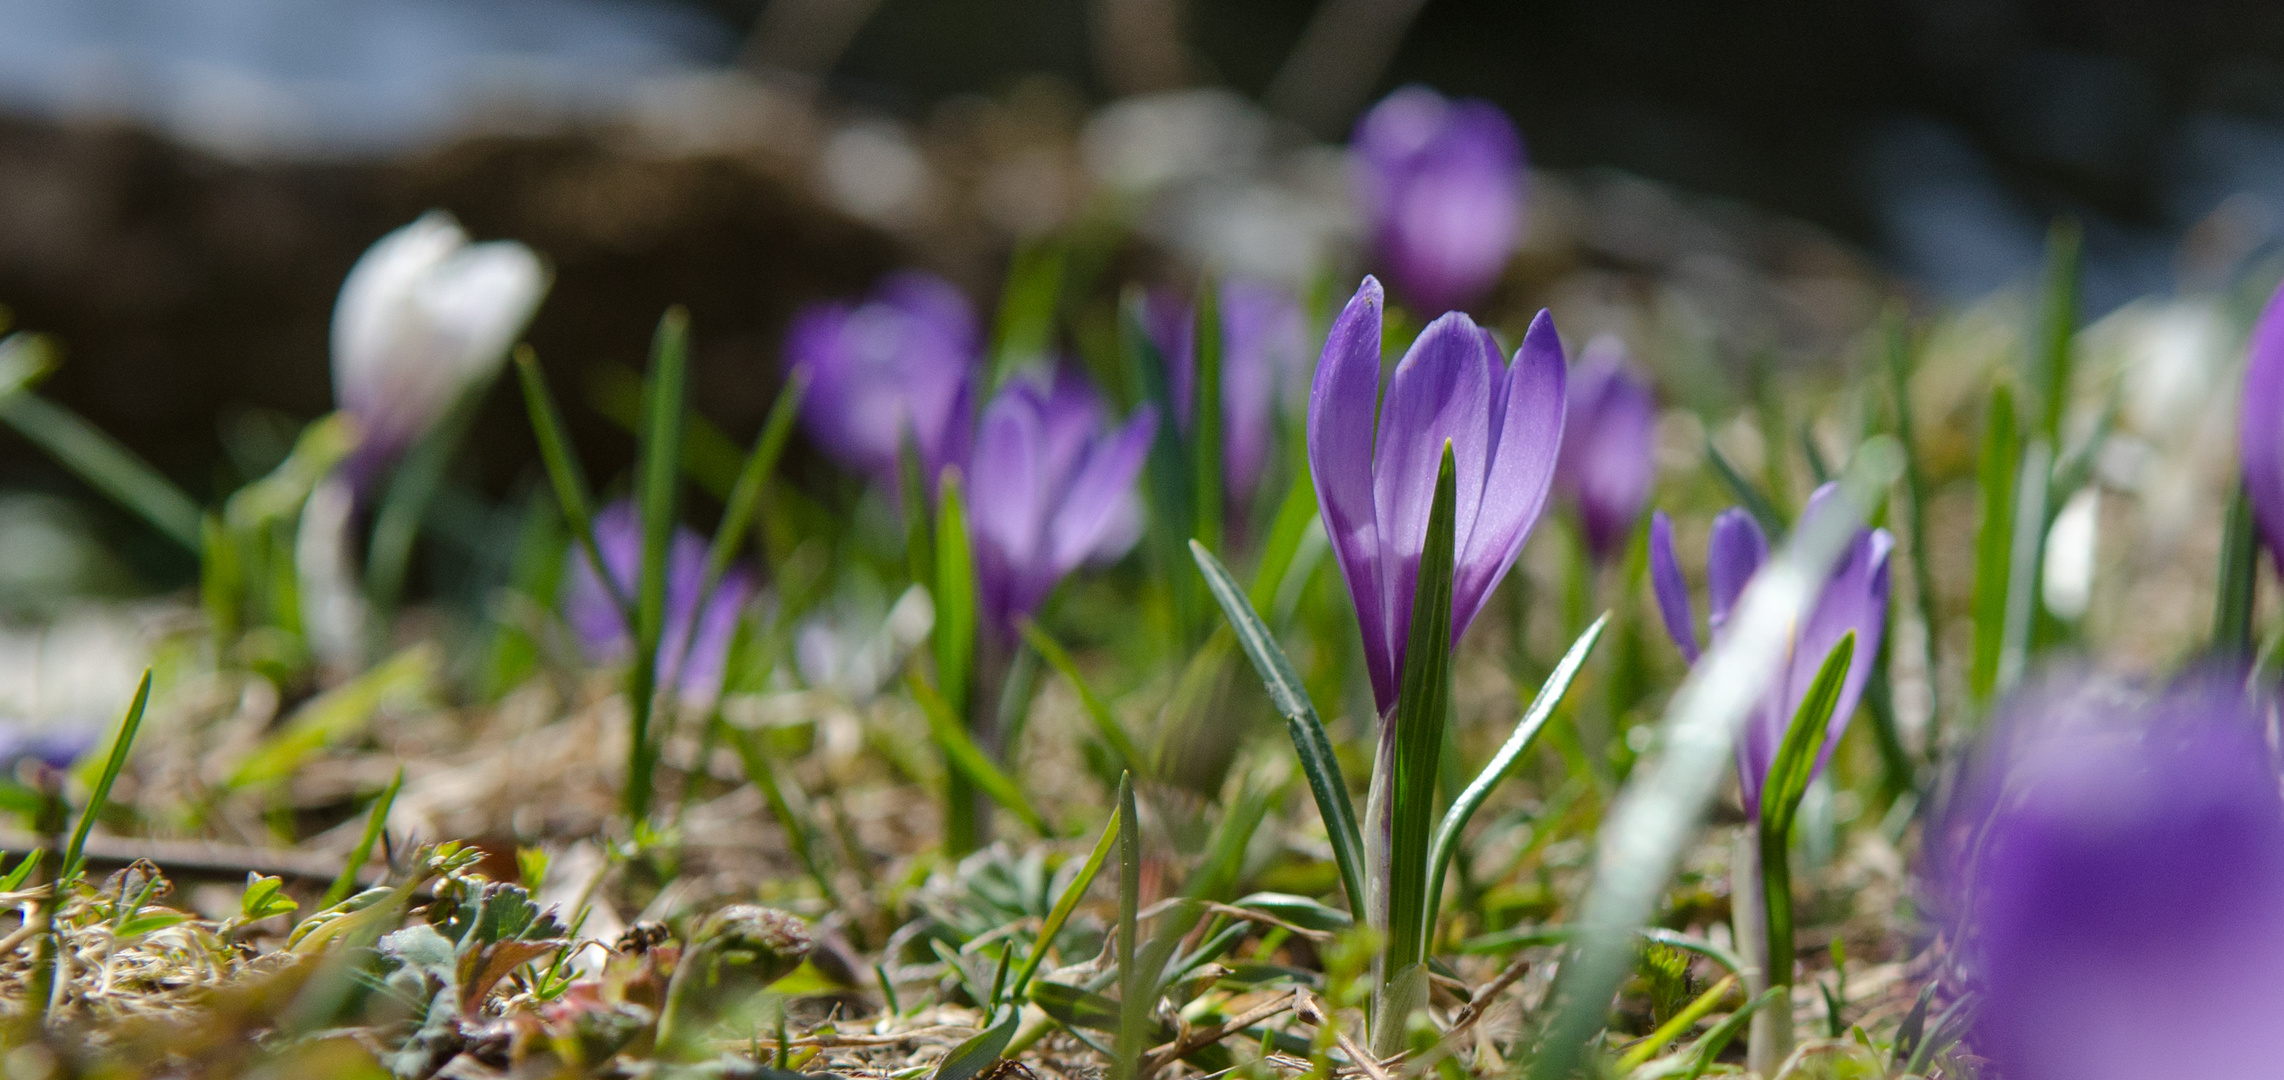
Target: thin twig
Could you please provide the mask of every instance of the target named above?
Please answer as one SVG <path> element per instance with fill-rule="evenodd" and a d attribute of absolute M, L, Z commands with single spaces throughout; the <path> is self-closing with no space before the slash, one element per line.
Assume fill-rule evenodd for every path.
<path fill-rule="evenodd" d="M 1419 1076 L 1447 1055 L 1456 1052 L 1456 1040 L 1487 1014 L 1496 997 L 1528 972 L 1532 962 L 1526 957 L 1518 957 L 1496 976 L 1470 995 L 1468 1002 L 1455 1012 L 1452 1024 L 1427 1052 L 1408 1062 L 1404 1072 L 1407 1077 Z"/>
<path fill-rule="evenodd" d="M 1355 1043 L 1337 1021 L 1327 1013 L 1321 1001 L 1312 994 L 1296 993 L 1297 1002 L 1295 1010 L 1300 1019 L 1323 1031 L 1329 1031 L 1338 1047 L 1372 1080 L 1393 1080 L 1378 1060 Z"/>
<path fill-rule="evenodd" d="M 1145 1055 L 1142 1073 L 1145 1077 L 1167 1063 L 1295 1008 L 1302 991 L 1295 992 L 1259 1005 L 1244 1013 L 1211 1026 L 1190 1031 L 1175 1042 L 1158 1047 Z"/>
<path fill-rule="evenodd" d="M 1137 920 L 1147 920 L 1184 905 L 1194 905 L 1204 912 L 1274 927 L 1314 942 L 1324 943 L 1334 940 L 1336 935 L 1331 932 L 1308 929 L 1260 911 L 1221 903 L 1182 897 L 1174 897 L 1154 904 L 1138 913 Z"/>

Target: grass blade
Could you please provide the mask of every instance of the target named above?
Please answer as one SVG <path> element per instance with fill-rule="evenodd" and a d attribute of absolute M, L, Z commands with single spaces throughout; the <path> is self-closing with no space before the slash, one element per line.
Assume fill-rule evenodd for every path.
<path fill-rule="evenodd" d="M 2051 474 L 2050 446 L 2042 441 L 2033 441 L 2023 455 L 2012 516 L 2013 534 L 2011 540 L 2003 626 L 1994 690 L 2003 693 L 2019 679 L 2027 664 L 2040 605 L 2044 540 L 2047 531 L 2048 485 Z"/>
<path fill-rule="evenodd" d="M 687 312 L 676 306 L 663 315 L 654 337 L 649 380 L 646 390 L 646 422 L 640 446 L 638 497 L 642 530 L 641 556 L 635 601 L 634 656 L 627 675 L 631 722 L 629 760 L 623 804 L 629 819 L 640 821 L 648 816 L 658 741 L 651 732 L 658 678 L 658 649 L 664 633 L 667 565 L 675 527 L 687 385 Z"/>
<path fill-rule="evenodd" d="M 1141 839 L 1135 798 L 1130 776 L 1122 780 L 1117 811 L 1119 817 L 1121 867 L 1117 937 L 1118 976 L 1121 987 L 1118 1022 L 1111 1074 L 1114 1080 L 1133 1080 L 1142 1050 L 1141 1043 L 1150 1010 L 1141 1000 L 1138 928 L 1141 863 Z"/>
<path fill-rule="evenodd" d="M 1529 1074 L 1536 1080 L 1566 1080 L 1603 1024 L 1613 995 L 1633 967 L 1637 929 L 1649 924 L 1679 857 L 1720 786 L 1734 738 L 1791 646 L 1793 630 L 1820 592 L 1833 562 L 1843 553 L 1863 515 L 1900 472 L 1900 451 L 1885 437 L 1867 440 L 1844 471 L 1841 490 L 1850 511 L 1813 515 L 1751 581 L 1718 639 L 1693 668 L 1666 708 L 1655 753 L 1637 764 L 1603 822 L 1593 880 L 1579 910 L 1580 941 L 1558 976 L 1556 1008 Z"/>
<path fill-rule="evenodd" d="M 345 901 L 357 885 L 359 873 L 367 863 L 374 847 L 385 829 L 387 818 L 404 780 L 404 769 L 400 763 L 391 782 L 370 808 L 365 828 L 341 872 L 334 880 L 313 911 L 321 911 Z"/>
<path fill-rule="evenodd" d="M 966 526 L 962 477 L 957 467 L 947 466 L 939 479 L 937 515 L 933 528 L 935 547 L 929 561 L 934 618 L 931 640 L 938 690 L 962 741 L 974 724 L 980 704 L 972 700 L 976 615 L 972 556 Z M 946 772 L 946 850 L 957 854 L 971 851 L 983 841 L 984 829 L 968 769 L 952 768 Z"/>
<path fill-rule="evenodd" d="M 1021 1001 L 1030 980 L 1040 967 L 1052 942 L 1087 892 L 1121 833 L 1121 815 L 1115 811 L 1106 824 L 1103 833 L 1078 874 L 1054 904 L 1036 937 L 1034 946 L 1007 991 L 1009 997 Z M 1121 778 L 1116 806 L 1124 806 L 1130 794 L 1131 773 Z"/>
<path fill-rule="evenodd" d="M 807 383 L 805 372 L 795 372 L 785 381 L 727 498 L 725 511 L 711 540 L 697 598 L 683 628 L 682 640 L 694 643 L 712 596 L 743 545 L 790 436 Z M 682 666 L 688 663 L 694 648 L 685 648 L 667 684 L 680 685 Z"/>
<path fill-rule="evenodd" d="M 1628 1073 L 1648 1060 L 1659 1049 L 1678 1038 L 1712 1010 L 1735 984 L 1737 978 L 1734 974 L 1725 976 L 1674 1016 L 1620 1057 L 1615 1070 L 1621 1074 Z"/>
<path fill-rule="evenodd" d="M 1295 469 L 1295 477 L 1273 520 L 1262 547 L 1249 598 L 1256 611 L 1272 611 L 1286 578 L 1291 571 L 1311 525 L 1319 520 L 1318 502 L 1309 469 Z"/>
<path fill-rule="evenodd" d="M 1900 308 L 1890 308 L 1883 323 L 1886 367 L 1894 409 L 1895 436 L 1903 452 L 1905 490 L 1909 500 L 1909 550 L 1917 615 L 1924 632 L 1928 681 L 1935 686 L 1944 685 L 1939 675 L 1938 619 L 1927 537 L 1928 494 L 1929 484 L 1917 445 L 1910 385 L 1914 365 L 1907 330 Z M 1939 753 L 1941 745 L 1941 694 L 1929 695 L 1925 745 L 1931 759 Z M 1884 652 L 1892 652 L 1893 634 L 1885 636 Z"/>
<path fill-rule="evenodd" d="M 527 345 L 518 345 L 513 358 L 525 398 L 527 411 L 546 471 L 567 525 L 583 550 L 592 569 L 630 628 L 635 622 L 635 609 L 623 586 L 606 565 L 595 540 L 592 523 L 593 505 L 590 490 L 565 432 L 563 421 L 538 367 L 534 351 Z"/>
<path fill-rule="evenodd" d="M 146 669 L 115 737 L 99 778 L 94 786 L 66 848 L 56 880 L 61 885 L 74 879 L 79 869 L 85 844 L 128 756 L 146 711 L 151 688 L 151 673 Z"/>
<path fill-rule="evenodd" d="M 1432 935 L 1446 871 L 1466 825 L 1494 789 L 1535 742 L 1574 681 L 1611 620 L 1607 611 L 1582 633 L 1538 689 L 1512 733 L 1491 760 L 1453 802 L 1436 831 L 1429 858 L 1430 876 L 1427 891 L 1427 930 Z"/>
<path fill-rule="evenodd" d="M 1848 631 L 1828 654 L 1799 706 L 1769 768 L 1763 789 L 1757 828 L 1767 958 L 1766 977 L 1769 987 L 1792 985 L 1794 952 L 1788 837 L 1821 753 L 1855 647 L 1854 631 Z M 1790 1053 L 1793 1038 L 1789 1012 L 1771 1015 L 1767 1033 L 1771 1046 L 1753 1048 L 1751 1060 L 1779 1063 Z M 1762 1036 L 1761 1027 L 1755 1027 L 1755 1038 Z"/>
<path fill-rule="evenodd" d="M 843 907 L 839 895 L 818 857 L 815 828 L 805 806 L 798 808 L 787 798 L 773 763 L 765 752 L 761 732 L 733 728 L 726 724 L 732 744 L 749 778 L 761 792 L 785 834 L 788 844 L 827 902 L 835 908 Z"/>
<path fill-rule="evenodd" d="M 1456 470 L 1453 448 L 1445 442 L 1419 564 L 1406 653 L 1393 720 L 1393 742 L 1383 741 L 1382 759 L 1375 767 L 1373 806 L 1385 781 L 1387 794 L 1387 906 L 1379 1001 L 1371 1031 L 1374 1052 L 1384 1057 L 1397 1053 L 1410 1004 L 1393 993 L 1425 956 L 1427 940 L 1429 854 L 1451 691 L 1452 601 L 1456 563 Z M 1374 810 L 1370 822 L 1375 832 L 1384 826 Z"/>
<path fill-rule="evenodd" d="M 929 721 L 932 735 L 942 750 L 951 769 L 964 775 L 978 790 L 1015 815 L 1041 837 L 1052 838 L 1057 833 L 1024 794 L 1022 788 L 1009 778 L 971 738 L 942 697 L 916 677 L 908 678 L 908 687 Z"/>
<path fill-rule="evenodd" d="M 935 620 L 933 641 L 938 687 L 943 697 L 962 718 L 970 715 L 969 693 L 977 629 L 976 598 L 972 556 L 965 524 L 964 487 L 958 468 L 948 467 L 939 483 L 935 560 L 936 587 L 934 594 Z"/>
<path fill-rule="evenodd" d="M 2073 342 L 2078 317 L 2082 274 L 2082 231 L 2075 221 L 2061 217 L 2051 225 L 2048 242 L 2045 297 L 2036 374 L 2041 393 L 2042 421 L 2038 432 L 2049 446 L 2061 446 L 2061 425 L 2066 406 L 2073 365 Z"/>
<path fill-rule="evenodd" d="M 1192 419 L 1190 466 L 1192 471 L 1191 490 L 1194 501 L 1192 538 L 1215 550 L 1222 548 L 1224 531 L 1224 486 L 1222 472 L 1222 379 L 1223 347 L 1218 281 L 1209 273 L 1201 278 L 1196 302 L 1193 342 L 1195 363 L 1193 400 L 1188 414 Z"/>
<path fill-rule="evenodd" d="M 1734 467 L 1708 437 L 1705 446 L 1707 458 L 1716 475 L 1752 516 L 1771 540 L 1781 539 L 1786 533 L 1786 523 L 1770 498 Z"/>
<path fill-rule="evenodd" d="M 1362 841 L 1348 789 L 1329 740 L 1306 691 L 1280 645 L 1219 560 L 1202 545 L 1193 543 L 1190 550 L 1215 600 L 1220 604 L 1240 646 L 1250 659 L 1275 708 L 1286 718 L 1290 737 L 1325 826 L 1353 914 L 1364 910 Z"/>
<path fill-rule="evenodd" d="M 51 455 L 92 486 L 195 554 L 202 548 L 201 510 L 196 502 L 134 452 L 69 409 L 38 396 L 28 388 L 53 366 L 46 339 L 37 335 L 15 334 L 0 340 L 0 419 Z"/>
<path fill-rule="evenodd" d="M 496 371 L 464 388 L 441 419 L 411 449 L 394 470 L 373 523 L 366 562 L 365 593 L 378 612 L 392 612 L 400 599 L 414 545 L 425 515 L 443 482 L 445 470 L 463 442 L 496 379 Z"/>
<path fill-rule="evenodd" d="M 1001 1021 L 963 1042 L 948 1053 L 932 1075 L 932 1080 L 971 1080 L 996 1064 L 1016 1032 L 1021 1015 L 1019 1009 Z"/>
<path fill-rule="evenodd" d="M 2228 507 L 2220 561 L 2220 572 L 2210 649 L 2213 654 L 2242 662 L 2250 659 L 2253 647 L 2252 628 L 2257 586 L 2259 535 L 2251 514 L 2248 496 L 2240 484 Z"/>
<path fill-rule="evenodd" d="M 2016 482 L 2019 477 L 2022 453 L 2012 390 L 2003 382 L 1993 387 L 1986 414 L 1978 471 L 1981 501 L 1981 518 L 1976 549 L 1973 651 L 1969 676 L 1969 690 L 1977 703 L 1988 702 L 1996 686 L 2005 629 Z"/>
<path fill-rule="evenodd" d="M 1129 771 L 1139 771 L 1142 758 L 1127 732 L 1087 683 L 1069 653 L 1031 620 L 1025 619 L 1019 625 L 1019 631 L 1032 648 L 1071 684 L 1080 701 L 1083 711 L 1106 743 L 1119 758 L 1121 766 Z"/>

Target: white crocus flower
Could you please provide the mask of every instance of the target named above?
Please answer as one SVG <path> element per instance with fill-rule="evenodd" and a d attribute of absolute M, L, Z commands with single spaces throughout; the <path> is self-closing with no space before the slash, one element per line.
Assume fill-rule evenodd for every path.
<path fill-rule="evenodd" d="M 473 243 L 449 213 L 432 211 L 377 241 L 352 267 L 339 293 L 332 324 L 332 367 L 338 404 L 358 419 L 364 436 L 350 470 L 352 480 L 362 488 L 435 423 L 467 387 L 493 373 L 532 317 L 548 286 L 548 273 L 532 249 L 512 241 Z"/>

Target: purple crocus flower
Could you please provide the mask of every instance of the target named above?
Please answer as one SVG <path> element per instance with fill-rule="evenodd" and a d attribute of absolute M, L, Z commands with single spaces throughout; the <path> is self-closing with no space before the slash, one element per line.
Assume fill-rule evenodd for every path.
<path fill-rule="evenodd" d="M 1140 514 L 1134 488 L 1155 431 L 1156 413 L 1148 404 L 1138 408 L 1122 426 L 1106 430 L 1104 407 L 1081 377 L 1064 368 L 1046 385 L 1020 378 L 1003 388 L 984 409 L 967 478 L 967 516 L 977 579 L 978 605 L 984 627 L 1001 643 L 1012 642 L 1016 620 L 1037 611 L 1060 580 L 1082 564 L 1121 556 L 1139 537 Z"/>
<path fill-rule="evenodd" d="M 1424 310 L 1456 309 L 1481 298 L 1497 281 L 1522 229 L 1525 173 L 1522 143 L 1511 121 L 1495 106 L 1479 99 L 1451 100 L 1422 85 L 1397 89 L 1360 119 L 1351 142 L 1357 192 L 1378 258 L 1401 294 Z"/>
<path fill-rule="evenodd" d="M 1654 450 L 1655 402 L 1649 388 L 1627 368 L 1623 346 L 1614 338 L 1600 337 L 1589 343 L 1570 381 L 1562 447 L 1554 484 L 1558 493 L 1576 501 L 1588 545 L 1598 560 L 1607 560 L 1621 549 L 1647 501 L 1655 473 Z"/>
<path fill-rule="evenodd" d="M 1384 297 L 1379 282 L 1368 276 L 1330 329 L 1314 379 L 1307 420 L 1308 456 L 1326 530 L 1357 610 L 1375 702 L 1384 716 L 1395 704 L 1408 636 L 1419 563 L 1445 443 L 1456 455 L 1456 552 L 1452 633 L 1455 643 L 1515 560 L 1546 500 L 1562 435 L 1566 371 L 1562 348 L 1549 315 L 1541 311 L 1509 366 L 1496 341 L 1461 312 L 1445 314 L 1422 331 L 1393 372 L 1384 402 L 1379 394 Z"/>
<path fill-rule="evenodd" d="M 1851 659 L 1816 767 L 1819 772 L 1827 764 L 1859 701 L 1882 641 L 1889 590 L 1888 558 L 1895 542 L 1885 529 L 1859 530 L 1805 621 L 1795 630 L 1791 653 L 1739 736 L 1736 753 L 1745 810 L 1757 817 L 1761 787 L 1797 709 L 1829 653 L 1850 630 L 1857 635 Z M 1711 634 L 1716 638 L 1752 576 L 1768 558 L 1768 542 L 1759 525 L 1743 509 L 1731 508 L 1715 518 L 1709 543 L 1707 566 Z M 1671 520 L 1661 511 L 1653 515 L 1650 534 L 1651 578 L 1666 629 L 1685 657 L 1694 664 L 1700 653 L 1691 600 L 1675 554 Z M 1826 483 L 1812 494 L 1803 517 L 1819 514 L 1838 493 L 1837 484 Z"/>
<path fill-rule="evenodd" d="M 2112 688 L 2050 688 L 2017 696 L 1929 835 L 1932 891 L 1946 908 L 1967 985 L 1979 994 L 1966 1044 L 2007 1080 L 2142 1080 L 2153 1077 L 2284 1078 L 2274 1039 L 2276 1011 L 2284 991 L 2284 800 L 2262 713 L 2230 680 L 2192 681 L 2148 699 L 2131 701 Z"/>
<path fill-rule="evenodd" d="M 2242 476 L 2245 489 L 2267 547 L 2279 566 L 2284 566 L 2284 287 L 2280 287 L 2261 313 L 2251 335 L 2241 406 L 2239 430 Z"/>
<path fill-rule="evenodd" d="M 1231 279 L 1221 285 L 1220 310 L 1223 344 L 1221 380 L 1223 420 L 1221 449 L 1226 493 L 1231 503 L 1247 504 L 1256 490 L 1268 457 L 1280 384 L 1298 379 L 1305 356 L 1306 319 L 1298 303 L 1284 289 L 1258 281 Z M 1178 426 L 1187 432 L 1196 377 L 1195 310 L 1186 300 L 1164 290 L 1152 292 L 1145 307 L 1145 329 L 1168 366 L 1169 384 Z"/>
<path fill-rule="evenodd" d="M 698 614 L 693 636 L 692 616 L 699 606 L 698 593 L 704 582 L 707 545 L 693 530 L 678 527 L 669 548 L 663 632 L 657 659 L 660 681 L 678 676 L 677 692 L 686 701 L 705 701 L 719 692 L 741 613 L 757 587 L 751 570 L 735 564 L 726 572 Z M 582 549 L 574 542 L 569 552 L 570 570 L 563 589 L 562 609 L 588 659 L 598 663 L 624 662 L 631 654 L 633 639 L 625 620 Z M 643 524 L 633 502 L 622 499 L 601 509 L 591 522 L 602 561 L 625 595 L 632 599 L 639 584 Z"/>
<path fill-rule="evenodd" d="M 909 427 L 931 489 L 944 465 L 965 460 L 971 436 L 974 386 L 980 363 L 980 338 L 975 314 L 956 286 L 933 276 L 907 270 L 885 278 L 863 304 L 825 303 L 806 307 L 794 317 L 785 346 L 791 369 L 810 379 L 801 408 L 806 427 L 821 448 L 846 467 L 862 473 L 887 490 L 897 489 L 901 440 Z"/>

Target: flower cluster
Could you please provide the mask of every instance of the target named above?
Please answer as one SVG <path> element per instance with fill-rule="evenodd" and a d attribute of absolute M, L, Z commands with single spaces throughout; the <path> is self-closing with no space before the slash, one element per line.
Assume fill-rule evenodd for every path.
<path fill-rule="evenodd" d="M 977 417 L 973 403 L 982 375 L 977 321 L 965 298 L 949 283 L 915 273 L 891 275 L 863 305 L 823 304 L 804 309 L 795 320 L 785 345 L 790 365 L 810 380 L 802 415 L 812 437 L 837 459 L 887 489 L 895 487 L 901 441 L 911 437 L 932 493 L 947 468 L 959 468 L 971 492 L 965 506 L 976 566 L 978 599 L 986 627 L 1002 641 L 1012 640 L 1017 621 L 1035 612 L 1064 576 L 1090 560 L 1114 559 L 1132 547 L 1141 531 L 1141 508 L 1133 490 L 1155 429 L 1155 412 L 1146 406 L 1114 427 L 1100 398 L 1076 372 L 1063 368 L 1047 379 L 1017 376 L 990 398 Z M 1238 324 L 1255 317 L 1248 297 Z"/>

